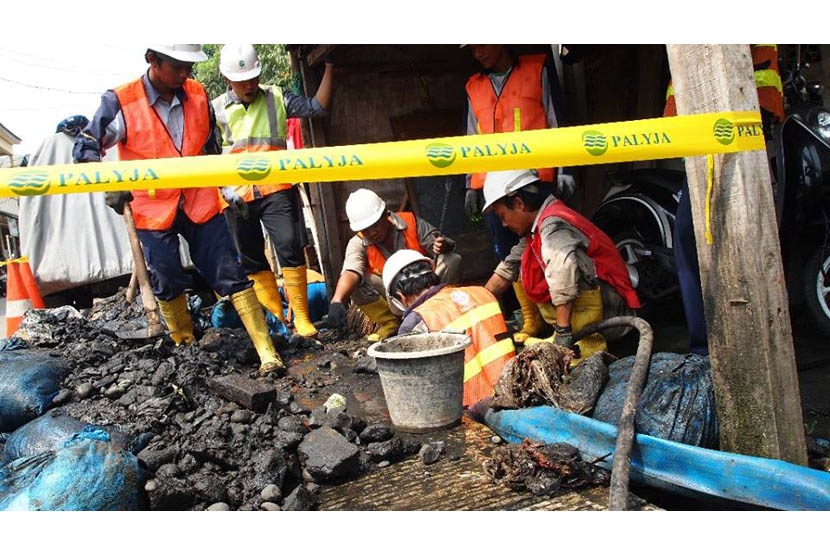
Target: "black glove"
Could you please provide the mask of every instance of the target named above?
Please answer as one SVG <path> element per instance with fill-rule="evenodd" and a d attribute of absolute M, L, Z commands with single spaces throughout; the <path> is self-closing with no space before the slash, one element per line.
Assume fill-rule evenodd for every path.
<path fill-rule="evenodd" d="M 347 311 L 344 305 L 339 302 L 330 302 L 327 321 L 329 327 L 342 330 L 346 329 L 347 325 Z"/>
<path fill-rule="evenodd" d="M 565 327 L 554 326 L 554 331 L 553 344 L 569 349 L 573 349 L 574 343 L 572 330 L 571 326 Z"/>
<path fill-rule="evenodd" d="M 130 191 L 114 191 L 114 192 L 105 192 L 105 203 L 119 215 L 123 215 L 125 204 L 132 201 L 133 197 Z"/>
<path fill-rule="evenodd" d="M 467 189 L 465 196 L 465 211 L 469 219 L 476 221 L 480 217 L 484 203 L 483 189 Z"/>

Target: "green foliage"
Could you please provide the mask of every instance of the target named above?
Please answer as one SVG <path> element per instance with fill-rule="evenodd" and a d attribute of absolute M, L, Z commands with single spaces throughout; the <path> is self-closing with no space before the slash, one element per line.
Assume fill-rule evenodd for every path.
<path fill-rule="evenodd" d="M 259 55 L 262 66 L 262 71 L 260 78 L 260 84 L 275 84 L 285 88 L 290 88 L 292 84 L 290 65 L 290 58 L 283 44 L 255 44 L 254 46 Z M 226 84 L 224 78 L 219 71 L 219 60 L 222 44 L 203 44 L 202 46 L 209 59 L 194 65 L 193 78 L 202 83 L 205 87 L 209 98 L 213 99 L 223 93 L 226 89 Z"/>

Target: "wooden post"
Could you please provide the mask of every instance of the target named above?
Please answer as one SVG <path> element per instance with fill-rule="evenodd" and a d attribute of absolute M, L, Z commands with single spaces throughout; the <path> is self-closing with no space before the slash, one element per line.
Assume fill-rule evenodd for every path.
<path fill-rule="evenodd" d="M 807 463 L 802 415 L 788 305 L 774 210 L 768 160 L 763 150 L 714 156 L 714 182 L 710 214 L 713 244 L 708 245 L 705 236 L 707 181 L 707 157 L 689 157 L 685 158 L 700 269 L 722 450 L 784 460 L 803 465 Z M 679 115 L 736 110 L 757 111 L 759 107 L 750 50 L 747 45 L 666 45 Z"/>

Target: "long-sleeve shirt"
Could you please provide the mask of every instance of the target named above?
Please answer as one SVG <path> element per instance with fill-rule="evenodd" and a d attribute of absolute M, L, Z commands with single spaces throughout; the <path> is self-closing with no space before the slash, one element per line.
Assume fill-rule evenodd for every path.
<path fill-rule="evenodd" d="M 390 252 L 383 244 L 373 244 L 368 239 L 355 235 L 349 240 L 345 252 L 341 274 L 347 271 L 352 271 L 363 277 L 369 270 L 367 247 L 371 245 L 375 245 L 386 259 L 399 250 L 406 249 L 406 243 L 403 231 L 407 229 L 407 224 L 394 213 L 390 213 L 389 218 L 392 225 L 393 243 L 394 249 Z M 419 242 L 424 252 L 431 254 L 435 237 L 433 232 L 437 232 L 436 228 L 428 222 L 420 218 L 416 218 L 417 234 Z M 449 238 L 444 237 L 450 247 L 454 249 L 454 241 Z"/>
<path fill-rule="evenodd" d="M 101 96 L 101 104 L 90 122 L 76 138 L 73 149 L 73 159 L 77 162 L 96 162 L 101 160 L 102 154 L 126 138 L 126 125 L 119 101 L 114 91 L 109 89 Z M 152 84 L 147 73 L 141 79 L 150 104 L 167 130 L 177 149 L 181 149 L 183 137 L 184 118 L 182 102 L 187 99 L 184 89 L 176 91 L 171 102 L 164 100 Z M 214 133 L 210 133 L 203 148 L 204 154 L 221 154 L 221 142 Z M 215 129 L 215 116 L 212 108 L 208 102 L 210 129 Z"/>
<path fill-rule="evenodd" d="M 545 208 L 557 199 L 551 194 L 540 208 L 531 230 L 531 237 L 537 233 L 541 234 L 541 257 L 545 266 L 544 272 L 553 305 L 562 305 L 577 299 L 581 289 L 595 289 L 600 281 L 597 277 L 594 262 L 586 253 L 589 243 L 587 237 L 579 230 L 561 218 L 550 217 L 541 222 L 540 217 Z M 495 273 L 501 277 L 512 282 L 519 279 L 521 260 L 529 238 L 524 236 L 511 250 L 506 259 L 497 266 Z"/>
<path fill-rule="evenodd" d="M 315 97 L 306 97 L 283 89 L 283 99 L 286 112 L 286 118 L 313 118 L 325 116 L 328 113 Z M 229 104 L 241 103 L 242 101 L 235 95 L 230 87 L 226 91 Z M 263 87 L 267 86 L 260 85 L 260 89 L 257 94 L 264 94 Z"/>

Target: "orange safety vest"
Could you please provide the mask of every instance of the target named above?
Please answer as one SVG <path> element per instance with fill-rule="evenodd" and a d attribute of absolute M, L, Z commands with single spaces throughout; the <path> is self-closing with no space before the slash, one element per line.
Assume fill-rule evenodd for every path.
<path fill-rule="evenodd" d="M 430 331 L 450 330 L 455 331 L 464 331 L 471 339 L 471 344 L 465 349 L 463 404 L 467 406 L 493 394 L 494 387 L 500 377 L 505 364 L 515 355 L 515 348 L 505 323 L 498 301 L 490 291 L 480 285 L 469 287 L 445 287 L 414 310 L 423 320 Z"/>
<path fill-rule="evenodd" d="M 402 232 L 404 236 L 406 248 L 417 251 L 424 255 L 427 255 L 420 243 L 417 232 L 417 226 L 415 214 L 408 212 L 400 212 L 395 215 L 403 220 L 407 227 Z M 369 268 L 371 272 L 380 276 L 385 265 L 386 259 L 379 248 L 375 245 L 370 245 L 366 247 Z M 393 228 L 392 233 L 396 232 L 398 228 Z M 358 233 L 361 238 L 363 234 Z"/>
<path fill-rule="evenodd" d="M 520 55 L 518 62 L 510 71 L 500 95 L 496 96 L 492 83 L 487 75 L 480 72 L 470 77 L 466 85 L 466 89 L 472 109 L 478 122 L 478 133 L 483 134 L 542 129 L 547 129 L 547 120 L 542 99 L 541 79 L 545 58 L 544 54 Z M 476 173 L 472 175 L 470 188 L 482 190 L 486 173 Z M 552 183 L 555 177 L 555 168 L 538 169 L 540 179 Z"/>
<path fill-rule="evenodd" d="M 223 143 L 231 146 L 223 149 L 223 154 L 235 154 L 243 152 L 268 152 L 286 150 L 286 137 L 287 121 L 282 93 L 279 87 L 268 87 L 260 86 L 261 93 L 247 108 L 240 103 L 229 104 L 228 92 L 213 101 L 218 125 L 223 137 Z M 276 192 L 291 189 L 292 183 L 270 185 L 251 185 L 233 186 L 232 188 L 245 202 L 250 202 L 257 198 L 255 190 L 261 198 Z M 257 123 L 256 118 L 268 118 L 268 137 L 260 137 L 254 130 Z M 224 211 L 229 205 L 220 192 L 219 197 L 220 208 Z M 228 121 L 231 111 L 241 114 L 231 126 Z M 303 148 L 301 144 L 294 148 Z"/>
<path fill-rule="evenodd" d="M 115 89 L 126 127 L 126 139 L 118 145 L 119 160 L 141 160 L 201 155 L 210 132 L 208 101 L 204 86 L 190 78 L 183 84 L 186 98 L 183 102 L 184 126 L 181 150 L 177 149 L 167 130 L 147 98 L 142 79 L 138 79 Z M 132 190 L 134 200 L 130 203 L 137 229 L 150 230 L 168 230 L 173 223 L 182 197 L 182 208 L 191 221 L 198 224 L 206 222 L 219 212 L 216 188 L 189 188 L 140 191 Z"/>
<path fill-rule="evenodd" d="M 539 218 L 539 228 L 547 218 L 554 217 L 560 218 L 575 227 L 587 237 L 589 244 L 585 252 L 594 261 L 596 276 L 613 287 L 631 309 L 637 309 L 641 307 L 636 291 L 632 286 L 626 265 L 613 242 L 608 236 L 586 218 L 557 200 L 546 206 Z M 545 266 L 541 256 L 541 235 L 538 231 L 529 238 L 521 259 L 521 280 L 528 298 L 535 303 L 550 303 L 551 297 L 544 271 Z"/>
<path fill-rule="evenodd" d="M 764 44 L 762 45 L 750 45 L 753 60 L 754 76 L 760 107 L 771 114 L 779 122 L 784 120 L 783 92 L 778 61 L 777 46 L 773 44 Z M 672 82 L 670 81 L 667 91 L 666 100 L 663 117 L 677 116 L 676 102 Z"/>

